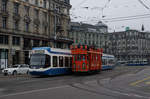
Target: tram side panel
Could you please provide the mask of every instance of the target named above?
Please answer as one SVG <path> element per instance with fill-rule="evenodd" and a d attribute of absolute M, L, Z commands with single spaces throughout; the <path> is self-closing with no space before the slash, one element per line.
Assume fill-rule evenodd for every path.
<path fill-rule="evenodd" d="M 81 49 L 77 48 L 79 49 L 74 49 L 70 50 L 72 51 L 73 58 L 71 59 L 73 59 L 72 64 L 73 64 L 72 69 L 73 72 L 88 72 L 95 71 L 99 71 L 103 68 L 101 66 L 102 64 L 101 59 L 102 51 L 100 50 L 95 50 L 91 49 L 89 50 L 85 49 Z"/>
<path fill-rule="evenodd" d="M 70 50 L 54 49 L 55 48 L 45 47 L 35 47 L 37 48 L 33 48 L 32 51 L 30 64 L 31 68 L 29 72 L 30 72 L 31 75 L 41 76 L 48 75 L 54 75 L 67 74 L 71 73 L 72 69 L 71 71 L 71 66 L 68 66 L 72 63 L 70 62 L 72 55 L 71 57 L 71 53 Z"/>

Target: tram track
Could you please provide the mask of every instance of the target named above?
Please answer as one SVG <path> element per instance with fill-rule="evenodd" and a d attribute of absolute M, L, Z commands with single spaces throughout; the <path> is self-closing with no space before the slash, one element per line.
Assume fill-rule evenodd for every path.
<path fill-rule="evenodd" d="M 116 99 L 120 99 L 120 96 L 117 96 L 113 94 L 108 94 L 105 92 L 103 92 L 99 90 L 96 89 L 98 88 L 94 89 L 96 88 L 88 84 L 86 84 L 84 80 L 80 80 L 80 83 L 77 83 L 77 85 L 75 84 L 70 84 L 70 86 L 79 90 L 85 91 L 91 93 L 99 95 L 102 95 L 112 97 Z M 104 87 L 99 88 L 102 90 Z M 103 80 L 105 78 L 104 76 Z M 108 71 L 107 70 L 107 72 L 108 72 Z M 102 78 L 101 77 L 101 79 L 102 79 Z"/>
<path fill-rule="evenodd" d="M 0 82 L 0 85 L 5 89 L 15 89 L 15 90 L 8 92 L 7 92 L 3 94 L 13 93 L 22 92 L 32 90 L 37 90 L 43 88 L 52 87 L 56 87 L 60 85 L 68 85 L 73 88 L 75 88 L 82 91 L 88 92 L 93 94 L 102 95 L 115 98 L 116 99 L 123 99 L 119 97 L 139 97 L 137 98 L 141 97 L 136 94 L 130 94 L 126 93 L 128 90 L 123 89 L 125 91 L 123 91 L 122 92 L 122 88 L 111 86 L 111 84 L 113 80 L 122 75 L 136 73 L 132 71 L 134 70 L 137 74 L 137 71 L 143 70 L 141 68 L 137 69 L 137 68 L 130 69 L 125 67 L 125 69 L 121 67 L 120 67 L 113 70 L 103 71 L 99 74 L 87 75 L 72 75 L 54 76 L 46 77 L 40 78 L 42 77 L 28 78 L 22 78 L 21 80 L 17 79 L 17 82 L 15 81 L 7 83 L 7 84 Z M 110 86 L 107 86 L 107 84 L 103 84 L 100 82 L 104 79 L 106 79 L 109 78 L 108 83 Z M 97 82 L 96 86 L 89 84 L 85 82 L 92 82 L 90 81 L 95 81 Z M 24 89 L 22 89 L 22 86 L 28 86 Z M 147 98 L 148 97 L 144 97 L 143 99 Z M 102 91 L 105 90 L 104 92 Z M 41 84 L 42 82 L 42 86 Z M 6 86 L 3 86 L 4 85 Z"/>
<path fill-rule="evenodd" d="M 101 83 L 101 79 L 97 79 L 97 85 L 98 83 L 99 87 L 103 87 L 104 88 L 112 91 L 119 94 L 123 94 L 128 96 L 132 96 L 143 99 L 148 99 L 150 98 L 145 96 L 150 94 L 146 93 L 144 93 L 140 91 L 137 91 L 136 89 L 136 91 L 132 89 L 122 88 L 118 86 L 115 86 L 115 88 L 112 84 L 112 80 L 113 80 L 118 77 L 123 76 L 123 75 L 131 73 L 131 74 L 135 74 L 145 69 L 141 68 L 143 69 L 141 69 L 137 69 L 136 71 L 132 72 L 129 71 L 125 73 L 118 73 L 120 74 L 110 76 L 110 78 L 107 83 L 108 84 L 103 84 Z M 143 95 L 138 95 L 141 94 Z"/>
<path fill-rule="evenodd" d="M 102 84 L 101 83 L 102 78 L 100 79 L 96 79 L 96 84 L 97 82 L 98 87 L 95 86 L 95 87 L 89 84 L 85 84 L 85 82 L 81 82 L 77 84 L 80 86 L 74 85 L 76 84 L 71 84 L 70 86 L 77 89 L 88 92 L 100 95 L 103 95 L 113 97 L 116 99 L 116 98 L 119 99 L 123 99 L 120 97 L 126 97 L 124 96 L 129 97 L 131 98 L 132 96 L 132 99 L 136 98 L 137 99 L 137 98 L 142 99 L 149 99 L 149 97 L 145 97 L 147 96 L 137 94 L 132 91 L 132 93 L 129 93 L 129 90 L 122 89 L 117 87 L 114 88 L 113 86 L 109 87 L 107 86 L 107 87 Z M 109 78 L 108 83 L 107 85 L 110 85 L 111 83 L 111 81 L 120 76 L 131 73 L 130 71 L 125 71 L 123 72 L 116 72 L 115 74 L 111 75 L 107 76 L 109 77 L 103 78 L 104 79 Z M 139 69 L 134 72 L 131 72 L 133 73 L 137 73 L 142 70 L 144 69 Z M 104 92 L 100 92 L 99 89 L 101 89 L 105 90 Z M 111 94 L 106 94 L 109 92 Z"/>

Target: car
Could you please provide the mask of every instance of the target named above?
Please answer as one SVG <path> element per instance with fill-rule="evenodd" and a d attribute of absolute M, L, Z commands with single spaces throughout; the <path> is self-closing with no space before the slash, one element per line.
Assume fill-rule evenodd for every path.
<path fill-rule="evenodd" d="M 18 64 L 14 65 L 8 68 L 2 70 L 2 73 L 5 75 L 11 75 L 24 74 L 28 74 L 29 72 L 29 65 L 25 64 Z"/>

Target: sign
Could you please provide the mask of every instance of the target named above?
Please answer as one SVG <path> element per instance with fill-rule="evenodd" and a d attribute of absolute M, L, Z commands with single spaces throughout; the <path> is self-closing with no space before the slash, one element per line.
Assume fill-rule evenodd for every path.
<path fill-rule="evenodd" d="M 8 59 L 0 59 L 0 68 L 2 69 L 7 68 Z"/>

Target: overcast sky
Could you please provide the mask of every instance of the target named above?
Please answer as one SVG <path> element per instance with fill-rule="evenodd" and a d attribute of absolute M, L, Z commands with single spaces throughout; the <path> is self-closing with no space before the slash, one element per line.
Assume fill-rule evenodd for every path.
<path fill-rule="evenodd" d="M 71 0 L 72 9 L 71 10 L 71 20 L 75 22 L 83 22 L 88 23 L 95 24 L 99 21 L 102 20 L 102 16 L 105 16 L 103 22 L 108 25 L 110 33 L 111 32 L 115 30 L 116 31 L 121 31 L 125 30 L 125 27 L 130 27 L 130 29 L 134 29 L 141 30 L 142 23 L 143 25 L 144 23 L 145 31 L 150 31 L 150 0 Z M 123 17 L 127 17 L 129 16 L 134 16 L 132 20 L 116 21 L 111 22 L 107 22 L 107 19 L 114 18 Z M 147 18 L 141 18 L 141 17 L 146 14 L 148 14 L 147 16 L 143 16 Z M 102 14 L 102 8 L 104 9 Z M 138 18 L 139 19 L 134 19 L 134 18 Z M 142 3 L 139 2 L 142 1 Z M 131 19 L 131 18 L 132 17 L 128 18 Z M 137 16 L 138 15 L 140 16 Z"/>

